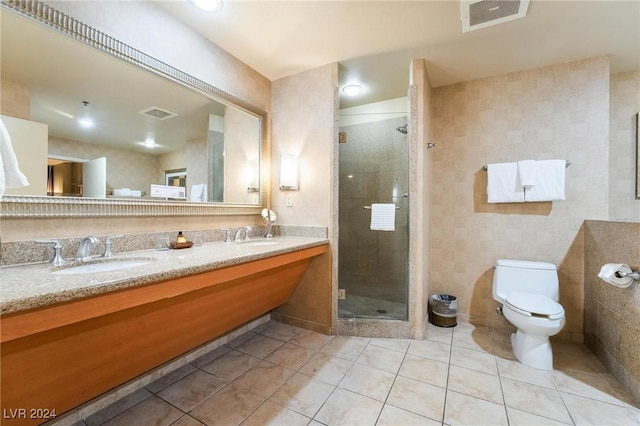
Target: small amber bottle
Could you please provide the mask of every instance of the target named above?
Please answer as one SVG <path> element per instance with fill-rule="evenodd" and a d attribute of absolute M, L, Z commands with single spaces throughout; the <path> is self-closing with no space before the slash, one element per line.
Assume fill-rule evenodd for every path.
<path fill-rule="evenodd" d="M 187 243 L 187 239 L 186 238 L 183 234 L 182 231 L 179 231 L 176 241 L 179 244 Z"/>

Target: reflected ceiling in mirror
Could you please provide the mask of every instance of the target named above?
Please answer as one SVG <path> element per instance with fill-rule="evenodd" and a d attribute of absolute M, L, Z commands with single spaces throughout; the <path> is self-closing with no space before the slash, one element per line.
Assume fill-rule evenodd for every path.
<path fill-rule="evenodd" d="M 197 207 L 198 214 L 221 214 L 251 211 L 257 214 L 267 201 L 266 138 L 266 113 L 210 85 L 156 60 L 40 3 L 20 1 L 3 1 L 2 7 L 2 81 L 27 87 L 30 91 L 29 120 L 48 124 L 48 156 L 58 159 L 88 160 L 101 156 L 107 157 L 107 211 L 117 204 L 146 206 L 155 200 L 143 199 L 112 200 L 114 189 L 130 188 L 148 196 L 150 183 L 164 184 L 165 170 L 187 169 L 187 203 L 156 201 L 163 205 L 185 205 L 192 201 L 215 201 Z M 40 200 L 51 187 L 43 192 L 12 192 L 16 195 L 28 194 L 40 197 L 5 197 L 4 201 L 13 203 L 11 212 L 3 205 L 1 214 L 15 216 L 23 215 L 15 206 L 43 202 L 55 204 L 53 200 Z M 204 184 L 207 189 L 197 200 L 189 198 L 190 186 Z M 93 128 L 82 128 L 77 121 L 85 115 L 93 120 Z M 81 205 L 88 200 L 65 198 L 64 203 Z M 25 216 L 31 216 L 35 208 L 21 207 Z M 156 167 L 138 166 L 143 163 L 151 163 Z M 21 37 L 10 37 L 5 34 L 21 34 Z"/>

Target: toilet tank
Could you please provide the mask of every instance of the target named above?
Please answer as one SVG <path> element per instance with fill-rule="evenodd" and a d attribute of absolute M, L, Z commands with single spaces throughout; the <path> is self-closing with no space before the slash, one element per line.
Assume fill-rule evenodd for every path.
<path fill-rule="evenodd" d="M 506 296 L 511 293 L 516 292 L 532 293 L 544 295 L 555 301 L 559 300 L 559 285 L 556 265 L 552 264 L 553 263 L 516 260 L 501 259 L 496 262 L 493 279 L 492 291 L 494 300 L 503 303 Z"/>

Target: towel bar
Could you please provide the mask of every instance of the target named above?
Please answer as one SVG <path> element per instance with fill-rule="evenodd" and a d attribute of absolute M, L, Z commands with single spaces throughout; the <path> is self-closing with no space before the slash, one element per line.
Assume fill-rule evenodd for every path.
<path fill-rule="evenodd" d="M 370 210 L 372 209 L 372 206 L 363 206 L 363 209 Z M 401 208 L 398 206 L 396 206 L 396 210 L 398 210 Z"/>
<path fill-rule="evenodd" d="M 566 167 L 569 167 L 571 165 L 571 161 L 570 160 L 566 160 Z M 486 164 L 484 167 L 483 165 L 483 170 L 485 170 L 485 172 L 488 168 L 488 167 Z"/>

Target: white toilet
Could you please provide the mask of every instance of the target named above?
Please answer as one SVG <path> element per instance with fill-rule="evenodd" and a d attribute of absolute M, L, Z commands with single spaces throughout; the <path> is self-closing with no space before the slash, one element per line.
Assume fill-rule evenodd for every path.
<path fill-rule="evenodd" d="M 557 302 L 559 298 L 559 285 L 556 265 L 549 263 L 518 260 L 507 260 L 501 259 L 496 262 L 492 290 L 494 300 L 503 304 L 502 311 L 505 318 L 518 329 L 511 337 L 513 352 L 517 360 L 523 364 L 541 370 L 553 370 L 553 357 L 549 337 L 559 333 L 565 323 L 565 313 L 563 307 Z"/>

